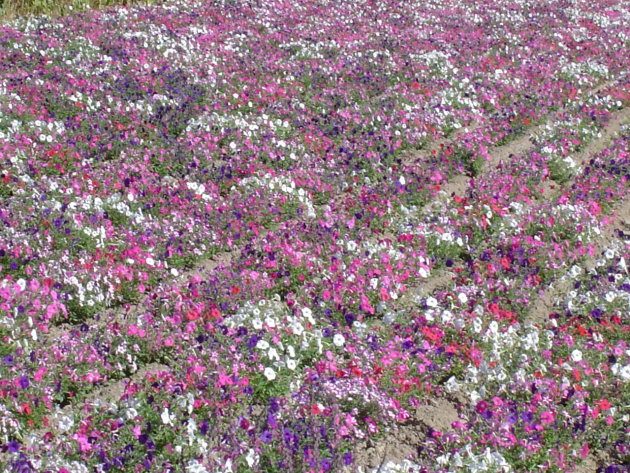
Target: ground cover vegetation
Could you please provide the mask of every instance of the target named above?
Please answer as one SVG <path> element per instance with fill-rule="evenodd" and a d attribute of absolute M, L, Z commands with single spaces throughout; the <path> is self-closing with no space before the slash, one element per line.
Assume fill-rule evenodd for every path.
<path fill-rule="evenodd" d="M 450 472 L 627 472 L 630 459 L 630 152 L 629 11 L 627 1 L 486 1 L 309 0 L 301 1 L 168 1 L 152 6 L 87 11 L 54 19 L 44 16 L 15 19 L 0 26 L 0 470 L 10 472 L 185 472 L 189 473 Z"/>

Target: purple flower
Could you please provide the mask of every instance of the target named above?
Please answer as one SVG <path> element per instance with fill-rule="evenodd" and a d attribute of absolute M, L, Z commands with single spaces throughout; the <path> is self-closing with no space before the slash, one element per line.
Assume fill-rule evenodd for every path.
<path fill-rule="evenodd" d="M 277 428 L 277 423 L 273 415 L 274 414 L 269 413 L 268 416 L 267 420 L 268 424 L 271 428 Z"/>
<path fill-rule="evenodd" d="M 12 441 L 7 444 L 7 446 L 9 451 L 13 453 L 19 451 L 20 445 L 17 441 Z"/>
<path fill-rule="evenodd" d="M 23 376 L 19 378 L 19 384 L 22 389 L 26 389 L 28 388 L 30 384 L 27 376 Z"/>
<path fill-rule="evenodd" d="M 14 461 L 12 465 L 12 473 L 30 473 L 35 471 L 31 463 L 25 455 L 21 454 L 18 460 Z"/>
<path fill-rule="evenodd" d="M 264 430 L 261 436 L 261 440 L 265 443 L 267 443 L 271 442 L 272 438 L 272 435 L 270 431 L 268 430 Z"/>
<path fill-rule="evenodd" d="M 248 343 L 247 342 L 248 347 L 253 348 L 255 347 L 260 338 L 258 336 L 254 335 L 249 338 Z"/>
<path fill-rule="evenodd" d="M 353 460 L 352 453 L 350 452 L 346 452 L 343 457 L 344 465 L 346 465 L 347 466 L 352 464 Z"/>
<path fill-rule="evenodd" d="M 208 422 L 204 420 L 204 421 L 201 422 L 200 426 L 200 430 L 201 434 L 205 436 L 208 432 L 209 428 L 209 426 Z"/>

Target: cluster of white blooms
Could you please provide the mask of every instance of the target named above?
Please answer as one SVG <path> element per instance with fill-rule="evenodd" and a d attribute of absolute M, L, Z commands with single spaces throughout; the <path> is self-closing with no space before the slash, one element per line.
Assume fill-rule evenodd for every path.
<path fill-rule="evenodd" d="M 0 82 L 0 139 L 8 139 L 22 130 L 22 121 L 15 119 L 11 115 L 2 113 L 4 109 L 12 110 L 14 104 L 19 104 L 22 100 L 18 94 L 8 92 L 7 87 L 8 84 L 5 79 Z"/>
<path fill-rule="evenodd" d="M 161 106 L 166 107 L 176 107 L 180 104 L 174 99 L 160 94 L 154 94 L 150 100 L 146 99 L 138 100 L 134 101 L 128 100 L 123 103 L 118 104 L 117 107 L 120 112 L 128 112 L 133 111 L 144 114 L 153 114 L 156 108 Z"/>
<path fill-rule="evenodd" d="M 482 114 L 481 103 L 475 97 L 477 94 L 473 85 L 469 79 L 466 77 L 460 80 L 452 82 L 450 87 L 445 88 L 436 94 L 434 101 L 444 107 L 451 107 L 457 109 L 467 109 L 476 114 Z M 457 129 L 462 127 L 459 122 L 455 122 L 453 126 Z M 458 71 L 455 67 L 454 71 Z"/>
<path fill-rule="evenodd" d="M 584 105 L 589 108 L 591 107 L 604 109 L 612 112 L 623 108 L 623 103 L 619 100 L 613 97 L 609 94 L 593 94 L 583 100 Z M 624 136 L 623 131 L 619 131 L 619 136 Z"/>
<path fill-rule="evenodd" d="M 445 52 L 436 50 L 420 53 L 410 53 L 410 58 L 411 60 L 425 65 L 430 68 L 431 72 L 435 75 L 445 78 L 454 76 L 456 67 L 455 69 L 450 62 L 450 55 Z"/>
<path fill-rule="evenodd" d="M 589 61 L 577 63 L 573 62 L 570 62 L 562 66 L 560 70 L 560 75 L 566 77 L 571 83 L 575 82 L 579 85 L 591 86 L 592 77 L 609 78 L 609 68 L 605 65 L 589 60 Z"/>
<path fill-rule="evenodd" d="M 247 301 L 238 309 L 236 313 L 226 320 L 225 324 L 233 328 L 243 325 L 250 326 L 257 330 L 261 329 L 264 324 L 270 327 L 274 327 L 281 323 L 281 321 L 288 319 L 289 311 L 288 307 L 277 298 L 272 300 L 262 299 L 256 302 L 251 301 Z"/>
<path fill-rule="evenodd" d="M 209 472 L 198 460 L 194 459 L 188 462 L 185 469 L 186 473 L 209 473 Z"/>
<path fill-rule="evenodd" d="M 630 276 L 623 250 L 623 242 L 618 242 L 607 247 L 596 260 L 593 268 L 587 269 L 574 264 L 560 280 L 566 280 L 585 279 L 592 282 L 597 274 L 606 275 L 605 279 L 599 278 L 599 283 L 595 285 L 589 284 L 582 284 L 579 289 L 570 290 L 564 296 L 562 304 L 571 311 L 579 309 L 589 311 L 594 308 L 598 308 L 603 311 L 622 312 L 630 307 L 630 293 L 624 290 L 614 289 L 630 283 Z M 609 283 L 615 284 L 612 288 Z"/>
<path fill-rule="evenodd" d="M 288 197 L 295 199 L 306 207 L 306 215 L 311 218 L 315 218 L 316 216 L 314 205 L 309 194 L 302 188 L 297 188 L 295 183 L 290 177 L 281 175 L 272 176 L 269 172 L 261 176 L 253 176 L 245 178 L 239 182 L 239 187 L 246 187 L 265 188 L 275 192 L 279 192 Z"/>
<path fill-rule="evenodd" d="M 19 120 L 13 119 L 9 120 L 9 117 L 4 118 L 0 113 L 0 139 L 9 139 L 22 131 L 22 124 Z M 13 161 L 13 159 L 10 160 Z"/>
<path fill-rule="evenodd" d="M 578 117 L 572 117 L 565 120 L 560 120 L 548 123 L 543 127 L 531 139 L 538 144 L 545 144 L 539 151 L 544 156 L 548 158 L 551 164 L 562 167 L 569 175 L 577 175 L 583 170 L 575 161 L 572 156 L 566 154 L 567 152 L 571 153 L 575 153 L 579 151 L 578 146 L 584 146 L 584 144 L 602 136 L 601 131 L 596 122 Z M 567 144 L 568 148 L 556 145 L 566 134 L 568 129 L 576 136 L 579 144 Z"/>
<path fill-rule="evenodd" d="M 485 328 L 478 317 L 473 322 L 471 327 L 474 332 L 481 334 L 483 340 L 490 348 L 484 360 L 477 366 L 470 364 L 466 367 L 461 378 L 452 378 L 447 381 L 446 388 L 449 392 L 461 391 L 465 387 L 473 403 L 487 395 L 487 389 L 493 389 L 497 391 L 505 390 L 508 382 L 513 379 L 518 380 L 522 379 L 526 374 L 522 368 L 514 369 L 520 366 L 527 366 L 532 367 L 536 362 L 536 368 L 542 372 L 547 371 L 539 352 L 552 347 L 553 332 L 547 331 L 541 332 L 537 327 L 530 323 L 523 326 L 517 323 L 510 326 L 505 330 L 501 331 L 497 322 L 493 320 Z"/>
<path fill-rule="evenodd" d="M 39 141 L 51 143 L 58 137 L 56 136 L 65 134 L 66 130 L 64 122 L 60 121 L 51 121 L 47 122 L 40 120 L 35 120 L 27 123 L 27 125 L 30 129 L 30 132 L 39 137 Z"/>
<path fill-rule="evenodd" d="M 12 413 L 8 411 L 4 405 L 0 403 L 0 439 L 6 444 L 8 443 L 10 437 L 21 436 L 20 433 L 21 424 L 18 420 L 14 418 Z"/>
<path fill-rule="evenodd" d="M 611 372 L 625 382 L 630 382 L 630 364 L 623 365 L 616 363 L 611 366 Z M 626 354 L 630 358 L 630 350 L 626 350 Z"/>
<path fill-rule="evenodd" d="M 113 293 L 113 287 L 108 282 L 107 278 L 102 279 L 100 275 L 84 274 L 79 274 L 79 277 L 69 272 L 65 272 L 63 279 L 64 283 L 75 288 L 75 295 L 68 295 L 69 300 L 78 299 L 79 305 L 84 306 L 93 306 L 104 302 L 107 298 L 108 290 Z"/>
<path fill-rule="evenodd" d="M 206 201 L 211 199 L 211 196 L 208 194 L 206 194 L 206 189 L 204 184 L 203 183 L 199 183 L 192 181 L 186 183 L 187 188 L 192 191 Z"/>
<path fill-rule="evenodd" d="M 477 454 L 473 452 L 471 446 L 467 445 L 463 450 L 463 454 L 459 452 L 451 453 L 446 453 L 436 458 L 436 462 L 443 468 L 447 468 L 451 471 L 460 471 L 470 473 L 508 473 L 512 470 L 511 466 L 503 456 L 497 451 L 491 451 L 488 447 L 484 452 Z M 450 470 L 452 468 L 456 470 Z"/>
<path fill-rule="evenodd" d="M 231 317 L 226 322 L 227 326 L 236 327 L 244 325 L 258 330 L 265 328 L 273 329 L 281 325 L 285 325 L 292 330 L 292 335 L 301 341 L 300 349 L 304 349 L 309 347 L 316 331 L 307 331 L 304 326 L 304 320 L 313 325 L 316 323 L 309 308 L 303 308 L 299 316 L 291 316 L 286 305 L 277 300 L 263 300 L 256 302 L 248 301 Z M 276 368 L 287 368 L 292 371 L 296 369 L 300 360 L 297 349 L 291 342 L 276 341 L 262 338 L 256 343 L 256 348 L 269 364 L 263 373 L 268 380 L 276 379 Z"/>
<path fill-rule="evenodd" d="M 381 465 L 370 470 L 370 473 L 420 473 L 422 470 L 420 466 L 406 459 L 401 462 L 397 463 L 391 460 L 386 462 Z M 360 473 L 365 473 L 365 469 L 360 465 L 357 470 Z"/>
<path fill-rule="evenodd" d="M 324 53 L 334 51 L 340 51 L 340 45 L 333 39 L 326 41 L 309 41 L 302 39 L 282 43 L 278 48 L 292 52 L 292 60 L 321 59 L 326 59 Z M 349 45 L 344 45 L 344 48 L 349 48 Z"/>
<path fill-rule="evenodd" d="M 131 204 L 136 200 L 135 196 L 131 193 L 124 196 L 117 193 L 109 196 L 106 201 L 105 204 L 113 208 L 127 217 L 137 224 L 142 224 L 146 219 L 140 206 L 137 207 L 137 209 L 133 209 Z"/>

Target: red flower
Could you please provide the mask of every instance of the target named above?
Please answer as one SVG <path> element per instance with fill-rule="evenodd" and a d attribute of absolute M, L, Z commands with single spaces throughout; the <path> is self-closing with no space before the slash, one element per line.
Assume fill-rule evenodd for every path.
<path fill-rule="evenodd" d="M 610 402 L 606 399 L 601 399 L 597 404 L 601 411 L 602 410 L 606 410 L 611 408 L 612 406 Z"/>
<path fill-rule="evenodd" d="M 199 314 L 197 310 L 193 309 L 191 309 L 191 310 L 187 312 L 186 316 L 188 320 L 195 320 L 199 318 Z"/>

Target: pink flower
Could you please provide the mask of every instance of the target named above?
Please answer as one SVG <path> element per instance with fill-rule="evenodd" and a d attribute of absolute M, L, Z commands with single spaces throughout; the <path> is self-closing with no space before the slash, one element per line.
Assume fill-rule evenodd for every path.
<path fill-rule="evenodd" d="M 549 411 L 546 411 L 541 414 L 541 421 L 545 424 L 549 424 L 553 422 L 555 417 L 553 413 Z"/>
<path fill-rule="evenodd" d="M 79 433 L 74 436 L 76 441 L 78 442 L 80 449 L 81 452 L 86 452 L 92 450 L 92 446 L 88 441 L 87 437 L 85 434 Z"/>
<path fill-rule="evenodd" d="M 43 377 L 47 372 L 47 368 L 45 367 L 40 367 L 34 375 L 34 380 L 38 382 L 41 382 L 43 378 Z"/>

